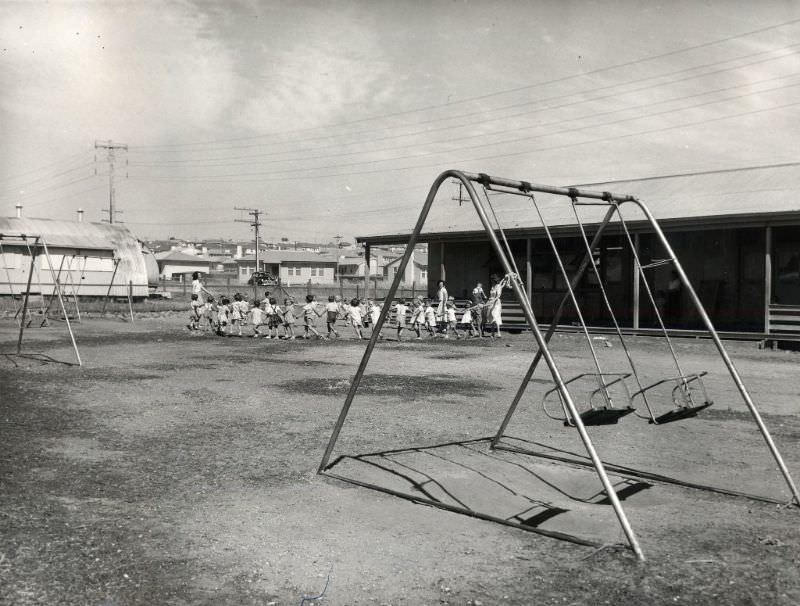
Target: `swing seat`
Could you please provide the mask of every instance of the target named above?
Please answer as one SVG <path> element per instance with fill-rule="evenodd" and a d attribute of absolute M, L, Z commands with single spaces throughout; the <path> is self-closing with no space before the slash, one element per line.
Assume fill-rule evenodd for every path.
<path fill-rule="evenodd" d="M 701 405 L 693 406 L 679 407 L 648 421 L 651 424 L 663 424 L 697 416 L 699 412 L 713 405 L 713 401 L 707 401 Z"/>
<path fill-rule="evenodd" d="M 634 408 L 592 408 L 583 412 L 579 415 L 582 421 L 585 426 L 596 426 L 616 424 L 623 417 L 634 412 Z M 572 422 L 565 420 L 564 423 L 565 426 L 575 426 Z"/>
<path fill-rule="evenodd" d="M 663 379 L 643 388 L 634 394 L 632 399 L 641 396 L 647 407 L 649 415 L 642 418 L 647 418 L 649 424 L 658 425 L 694 417 L 701 411 L 713 405 L 713 401 L 709 399 L 702 379 L 708 372 L 703 371 L 699 373 Z M 674 408 L 658 416 L 652 410 L 645 398 L 645 393 L 656 387 L 672 381 L 678 381 L 682 383 L 672 388 L 672 397 Z M 702 396 L 702 404 L 695 404 L 689 385 L 696 385 L 696 392 Z"/>

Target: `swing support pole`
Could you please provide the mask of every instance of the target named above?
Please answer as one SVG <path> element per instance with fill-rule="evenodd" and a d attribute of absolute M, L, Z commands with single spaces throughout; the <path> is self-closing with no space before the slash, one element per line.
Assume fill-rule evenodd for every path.
<path fill-rule="evenodd" d="M 735 384 L 761 433 L 787 484 L 793 496 L 794 505 L 800 506 L 800 494 L 783 459 L 774 442 L 761 416 L 739 374 L 733 362 L 727 352 L 701 301 L 690 282 L 682 266 L 662 230 L 648 208 L 637 199 L 631 200 L 644 214 L 666 252 L 673 262 L 674 268 L 695 306 Z"/>
<path fill-rule="evenodd" d="M 105 313 L 110 293 L 112 288 L 114 284 L 114 281 L 120 261 L 118 259 L 114 259 L 114 267 L 110 281 L 107 291 L 102 309 L 101 314 Z"/>
<path fill-rule="evenodd" d="M 21 352 L 26 315 L 28 309 L 30 293 L 35 262 L 37 254 L 38 236 L 34 241 L 34 245 L 31 256 L 31 262 L 23 304 L 21 309 L 20 328 L 17 344 L 17 355 L 21 354 Z M 24 235 L 22 239 L 26 239 Z"/>

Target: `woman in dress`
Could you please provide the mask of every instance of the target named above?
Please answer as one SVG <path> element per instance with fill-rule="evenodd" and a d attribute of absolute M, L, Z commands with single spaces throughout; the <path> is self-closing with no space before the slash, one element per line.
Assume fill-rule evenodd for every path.
<path fill-rule="evenodd" d="M 491 287 L 488 299 L 484 308 L 485 312 L 485 330 L 491 329 L 491 337 L 501 337 L 499 328 L 502 324 L 502 304 L 501 299 L 503 287 L 508 286 L 508 278 L 501 279 L 496 274 L 492 274 L 490 279 Z"/>
<path fill-rule="evenodd" d="M 438 301 L 436 309 L 436 321 L 440 329 L 446 321 L 446 306 L 448 299 L 448 292 L 445 286 L 445 282 L 442 280 L 437 281 L 437 297 Z"/>
<path fill-rule="evenodd" d="M 205 301 L 205 295 L 212 295 L 209 291 L 205 289 L 200 279 L 200 272 L 195 271 L 192 275 L 192 294 L 198 295 L 198 299 L 202 305 Z"/>

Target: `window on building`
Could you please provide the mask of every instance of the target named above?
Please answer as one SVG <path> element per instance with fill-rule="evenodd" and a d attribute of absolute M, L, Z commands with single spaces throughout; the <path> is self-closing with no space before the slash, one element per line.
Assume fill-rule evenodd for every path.
<path fill-rule="evenodd" d="M 310 275 L 313 277 L 317 277 L 318 273 L 318 268 L 313 266 L 310 269 Z"/>

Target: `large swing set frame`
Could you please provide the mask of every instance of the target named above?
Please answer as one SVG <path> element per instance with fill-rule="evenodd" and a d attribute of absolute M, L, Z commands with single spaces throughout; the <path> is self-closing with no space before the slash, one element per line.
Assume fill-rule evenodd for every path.
<path fill-rule="evenodd" d="M 466 190 L 493 249 L 507 276 L 511 276 L 510 284 L 536 342 L 538 349 L 497 432 L 491 440 L 491 448 L 585 465 L 595 470 L 631 549 L 641 561 L 644 554 L 606 471 L 606 466 L 614 472 L 726 494 L 754 498 L 759 497 L 682 481 L 654 474 L 603 464 L 586 429 L 586 425 L 613 422 L 630 411 L 614 407 L 608 391 L 612 383 L 620 380 L 617 372 L 609 382 L 603 377 L 614 373 L 603 373 L 589 337 L 589 344 L 597 373 L 591 373 L 598 381 L 596 392 L 601 394 L 605 404 L 595 409 L 602 419 L 597 423 L 579 411 L 564 379 L 548 346 L 568 302 L 572 302 L 587 338 L 589 334 L 574 290 L 589 267 L 597 272 L 592 253 L 610 222 L 617 216 L 633 252 L 635 268 L 643 278 L 647 267 L 641 264 L 621 210 L 622 205 L 632 205 L 640 211 L 666 252 L 667 262 L 671 263 L 706 329 L 781 472 L 792 495 L 792 502 L 800 507 L 800 494 L 755 404 L 677 257 L 654 216 L 646 205 L 633 196 L 571 188 L 556 187 L 448 169 L 438 176 L 431 187 L 412 233 L 394 279 L 386 295 L 387 302 L 393 300 L 410 258 L 441 185 L 449 179 L 455 179 Z M 533 202 L 556 256 L 568 290 L 557 310 L 546 335 L 541 330 L 520 279 L 505 235 L 487 197 L 497 227 L 492 224 L 475 187 L 476 182 L 487 190 L 528 197 Z M 539 453 L 502 442 L 507 428 L 541 360 L 546 362 L 563 408 L 565 423 L 576 428 L 590 461 L 583 461 Z M 333 473 L 332 469 L 343 457 L 331 461 L 332 454 L 391 306 L 385 303 L 369 340 L 333 429 L 317 473 L 436 507 L 513 526 L 518 524 L 468 509 L 417 496 L 409 495 Z M 586 254 L 574 275 L 568 277 L 550 232 L 533 197 L 535 192 L 565 197 L 571 201 L 586 249 Z M 700 381 L 701 374 L 686 374 L 680 365 L 647 281 L 643 279 L 644 288 L 653 303 L 657 320 L 666 339 L 679 375 L 670 379 L 676 383 L 673 393 L 679 396 L 673 417 L 656 417 L 647 400 L 647 391 L 664 381 L 646 387 L 640 383 L 633 358 L 625 346 L 625 352 L 638 388 L 633 397 L 640 397 L 647 408 L 650 422 L 655 424 L 692 416 L 710 404 L 707 400 L 699 404 L 692 399 L 692 384 Z M 581 205 L 607 206 L 607 210 L 590 243 L 576 208 Z M 614 326 L 624 346 L 620 328 L 603 289 L 603 296 Z M 525 527 L 531 531 L 560 538 L 575 539 L 540 529 Z M 506 248 L 501 245 L 497 232 L 501 235 Z"/>

